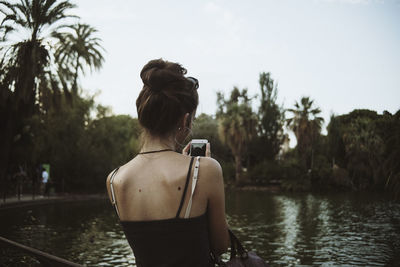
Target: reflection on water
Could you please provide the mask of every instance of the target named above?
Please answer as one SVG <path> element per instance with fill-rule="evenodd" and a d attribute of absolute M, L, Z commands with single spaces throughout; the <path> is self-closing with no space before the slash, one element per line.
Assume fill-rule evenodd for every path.
<path fill-rule="evenodd" d="M 386 200 L 379 196 L 342 194 L 326 196 L 307 194 L 273 194 L 262 192 L 227 192 L 227 202 L 228 223 L 247 248 L 255 251 L 270 262 L 271 266 L 398 266 L 400 247 L 400 205 Z M 88 266 L 131 266 L 136 263 L 113 210 L 107 200 L 87 201 L 35 206 L 24 208 L 0 210 L 0 235 L 13 240 Z M 19 266 L 20 262 L 11 263 L 10 257 L 22 259 L 20 253 L 0 247 L 0 265 Z"/>
<path fill-rule="evenodd" d="M 231 192 L 227 197 L 227 211 L 229 215 L 228 220 L 231 226 L 245 242 L 247 246 L 269 261 L 272 266 L 368 266 L 398 266 L 400 261 L 400 212 L 400 204 L 390 202 L 379 196 L 364 194 L 339 194 L 326 196 L 307 194 L 272 194 L 261 192 Z"/>
<path fill-rule="evenodd" d="M 275 200 L 278 206 L 281 213 L 280 218 L 281 222 L 278 225 L 282 234 L 278 240 L 278 244 L 283 244 L 275 250 L 275 254 L 280 255 L 280 259 L 275 262 L 288 265 L 297 264 L 298 262 L 298 257 L 296 249 L 296 244 L 298 240 L 299 230 L 298 218 L 299 212 L 299 204 L 294 201 L 295 200 L 279 197 Z"/>

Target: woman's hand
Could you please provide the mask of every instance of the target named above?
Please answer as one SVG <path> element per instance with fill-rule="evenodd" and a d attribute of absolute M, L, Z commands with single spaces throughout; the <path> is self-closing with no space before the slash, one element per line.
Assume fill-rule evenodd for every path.
<path fill-rule="evenodd" d="M 189 155 L 189 153 L 191 142 L 190 142 L 183 148 L 182 153 L 184 155 Z"/>
<path fill-rule="evenodd" d="M 206 145 L 206 149 L 205 156 L 207 157 L 211 157 L 211 154 L 210 143 L 207 143 Z"/>
<path fill-rule="evenodd" d="M 190 142 L 183 148 L 182 153 L 184 155 L 189 155 L 190 148 L 191 142 Z M 211 157 L 211 152 L 210 143 L 208 143 L 207 142 L 206 147 L 205 157 Z"/>

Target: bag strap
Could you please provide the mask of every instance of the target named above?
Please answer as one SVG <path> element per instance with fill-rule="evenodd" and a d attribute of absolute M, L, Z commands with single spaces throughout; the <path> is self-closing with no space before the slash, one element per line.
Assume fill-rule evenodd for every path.
<path fill-rule="evenodd" d="M 192 186 L 191 194 L 188 205 L 186 209 L 186 210 L 184 218 L 189 218 L 192 204 L 193 193 L 194 193 L 198 178 L 199 166 L 200 160 L 200 156 L 196 157 L 196 162 L 195 164 L 193 177 Z"/>
<path fill-rule="evenodd" d="M 118 210 L 116 201 L 115 194 L 113 186 L 113 181 L 116 174 L 120 167 L 117 167 L 112 173 L 111 177 L 110 178 L 110 186 L 111 192 L 112 204 L 115 208 L 116 212 L 119 218 L 119 212 Z"/>
<path fill-rule="evenodd" d="M 232 259 L 238 255 L 239 256 L 243 259 L 247 258 L 248 256 L 248 254 L 244 247 L 242 245 L 240 241 L 229 228 L 228 230 L 229 234 L 231 243 L 231 252 L 230 259 Z"/>
<path fill-rule="evenodd" d="M 242 259 L 244 259 L 248 258 L 248 254 L 246 250 L 244 248 L 239 240 L 230 229 L 228 229 L 229 237 L 230 235 L 231 248 L 230 253 L 230 257 L 229 262 L 233 259 L 238 256 Z M 217 266 L 227 266 L 225 262 L 223 261 L 221 256 L 215 256 L 213 252 L 210 252 L 211 261 Z"/>

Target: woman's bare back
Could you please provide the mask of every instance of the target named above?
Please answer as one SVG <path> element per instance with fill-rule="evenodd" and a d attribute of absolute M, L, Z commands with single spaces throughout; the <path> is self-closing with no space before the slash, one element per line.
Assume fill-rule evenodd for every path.
<path fill-rule="evenodd" d="M 143 221 L 169 219 L 175 217 L 183 194 L 190 163 L 191 157 L 169 151 L 151 154 L 139 155 L 121 167 L 116 174 L 113 183 L 121 221 Z M 191 210 L 190 217 L 196 217 L 205 213 L 207 208 L 207 193 L 203 188 L 201 180 L 201 171 L 199 171 L 199 178 L 193 198 L 193 202 Z M 187 191 L 185 195 L 185 199 L 182 210 L 185 210 L 190 196 L 190 191 L 192 182 L 193 168 L 192 168 Z M 184 211 L 181 211 L 179 217 L 183 217 Z"/>

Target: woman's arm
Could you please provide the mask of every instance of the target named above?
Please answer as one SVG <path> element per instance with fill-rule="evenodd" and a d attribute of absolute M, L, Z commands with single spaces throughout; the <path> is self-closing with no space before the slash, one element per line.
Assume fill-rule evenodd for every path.
<path fill-rule="evenodd" d="M 227 251 L 227 249 L 230 243 L 225 213 L 225 203 L 224 184 L 221 166 L 216 160 L 206 157 L 201 159 L 200 169 L 201 167 L 200 173 L 202 173 L 205 181 L 208 194 L 208 219 L 209 229 L 210 245 L 213 253 L 217 256 Z"/>

